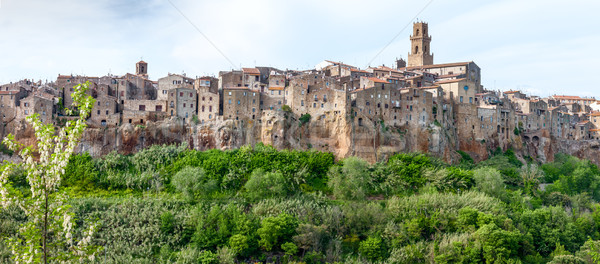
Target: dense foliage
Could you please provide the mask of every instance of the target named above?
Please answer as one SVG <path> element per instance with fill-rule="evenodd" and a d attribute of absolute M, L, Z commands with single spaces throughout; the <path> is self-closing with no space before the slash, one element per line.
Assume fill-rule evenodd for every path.
<path fill-rule="evenodd" d="M 186 146 L 154 146 L 130 156 L 113 153 L 97 159 L 84 154 L 71 157 L 62 184 L 71 195 L 71 204 L 77 219 L 100 219 L 101 226 L 93 240 L 104 248 L 96 261 L 100 263 L 234 263 L 238 262 L 369 263 L 596 263 L 600 260 L 600 171 L 593 163 L 565 155 L 557 155 L 554 162 L 541 165 L 526 162 L 511 151 L 495 151 L 491 159 L 475 164 L 464 152 L 461 164 L 451 166 L 424 154 L 396 154 L 384 163 L 370 164 L 358 158 L 349 158 L 335 162 L 333 154 L 314 151 L 277 151 L 272 147 L 260 145 L 227 151 L 212 150 L 204 151 L 188 150 Z M 13 234 L 25 217 L 16 207 L 0 212 L 0 235 L 4 240 Z M 27 188 L 19 174 L 10 176 L 15 188 Z M 8 262 L 9 250 L 0 243 L 0 262 Z"/>

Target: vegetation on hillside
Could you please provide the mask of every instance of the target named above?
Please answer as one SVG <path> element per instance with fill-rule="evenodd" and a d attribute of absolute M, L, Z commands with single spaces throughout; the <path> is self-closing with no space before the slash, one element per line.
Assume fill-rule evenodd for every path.
<path fill-rule="evenodd" d="M 84 154 L 71 157 L 61 187 L 71 195 L 70 203 L 76 219 L 100 219 L 100 227 L 92 241 L 103 248 L 96 263 L 360 263 L 595 263 L 600 259 L 600 171 L 593 163 L 565 155 L 557 155 L 553 164 L 522 164 L 512 151 L 495 151 L 491 159 L 475 164 L 465 152 L 460 164 L 452 166 L 424 154 L 396 154 L 384 163 L 371 164 L 354 157 L 335 162 L 333 154 L 315 151 L 275 150 L 272 146 L 259 145 L 226 151 L 215 150 L 203 151 L 188 150 L 186 146 L 154 146 L 129 156 L 113 153 L 97 159 Z M 3 241 L 12 236 L 26 217 L 17 207 L 11 207 L 0 212 L 0 236 Z M 23 174 L 16 170 L 9 178 L 15 188 L 29 189 Z M 0 263 L 9 262 L 10 250 L 0 242 Z"/>

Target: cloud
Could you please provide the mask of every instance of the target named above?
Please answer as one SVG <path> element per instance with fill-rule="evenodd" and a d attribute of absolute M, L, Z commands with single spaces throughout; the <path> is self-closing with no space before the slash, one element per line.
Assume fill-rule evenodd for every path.
<path fill-rule="evenodd" d="M 26 78 L 54 79 L 58 73 L 69 74 L 103 75 L 110 71 L 116 75 L 134 71 L 134 63 L 142 57 L 148 62 L 150 77 L 156 80 L 170 72 L 186 72 L 190 76 L 212 74 L 235 67 L 255 65 L 294 69 L 310 68 L 325 58 L 364 67 L 372 60 L 374 65 L 381 64 L 391 65 L 396 57 L 406 57 L 410 46 L 409 37 L 411 29 L 401 30 L 429 1 L 369 1 L 347 0 L 316 1 L 234 0 L 210 1 L 170 0 L 193 22 L 192 26 L 167 0 L 115 0 L 93 1 L 3 0 L 0 16 L 0 83 Z M 594 92 L 581 76 L 593 76 L 594 63 L 600 59 L 595 46 L 599 39 L 595 10 L 600 9 L 600 2 L 579 0 L 567 2 L 553 0 L 543 1 L 486 1 L 466 0 L 459 3 L 451 1 L 434 1 L 418 18 L 430 22 L 430 32 L 433 38 L 432 49 L 437 63 L 474 60 L 483 68 L 483 84 L 490 88 L 511 89 L 522 87 L 542 92 L 559 91 L 568 87 L 571 93 L 590 94 Z M 199 28 L 234 64 L 229 63 L 194 27 Z M 401 35 L 379 55 L 375 57 L 397 34 Z"/>

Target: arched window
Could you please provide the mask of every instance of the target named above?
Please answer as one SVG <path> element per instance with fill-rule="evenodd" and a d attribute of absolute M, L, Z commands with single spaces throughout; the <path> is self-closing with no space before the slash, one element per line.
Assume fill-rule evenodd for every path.
<path fill-rule="evenodd" d="M 420 32 L 419 33 L 419 29 L 416 29 L 416 35 L 418 36 Z"/>
<path fill-rule="evenodd" d="M 415 53 L 418 53 L 419 51 L 419 47 L 417 46 L 415 46 Z"/>

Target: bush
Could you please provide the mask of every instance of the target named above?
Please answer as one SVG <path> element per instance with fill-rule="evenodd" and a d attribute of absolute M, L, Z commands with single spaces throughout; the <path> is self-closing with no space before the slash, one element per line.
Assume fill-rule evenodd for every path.
<path fill-rule="evenodd" d="M 475 170 L 473 176 L 477 189 L 484 193 L 489 195 L 500 199 L 504 199 L 506 194 L 504 181 L 500 172 L 494 168 L 484 167 Z"/>
<path fill-rule="evenodd" d="M 256 231 L 260 238 L 259 244 L 264 250 L 269 251 L 274 249 L 283 243 L 290 242 L 291 238 L 295 235 L 295 231 L 298 225 L 297 219 L 284 212 L 276 217 L 268 217 L 262 220 L 261 227 Z"/>
<path fill-rule="evenodd" d="M 218 190 L 217 184 L 215 180 L 208 178 L 205 172 L 202 168 L 191 167 L 187 167 L 175 174 L 172 180 L 172 185 L 180 192 L 190 199 L 193 199 L 197 194 L 207 196 Z"/>
<path fill-rule="evenodd" d="M 359 251 L 361 255 L 371 261 L 378 261 L 384 259 L 384 251 L 382 239 L 379 237 L 370 237 L 365 240 L 360 242 L 360 244 Z"/>
<path fill-rule="evenodd" d="M 253 200 L 257 200 L 265 198 L 275 197 L 280 196 L 285 196 L 288 191 L 286 187 L 287 183 L 285 179 L 281 173 L 275 172 L 266 172 L 261 169 L 256 169 L 251 175 L 249 179 L 244 186 L 246 190 L 245 195 L 249 198 Z"/>
<path fill-rule="evenodd" d="M 300 125 L 302 125 L 309 122 L 311 118 L 311 115 L 307 113 L 307 114 L 302 115 L 299 119 L 300 123 Z"/>
<path fill-rule="evenodd" d="M 282 107 L 282 111 L 289 113 L 293 112 L 292 111 L 291 107 L 288 105 L 283 105 Z"/>
<path fill-rule="evenodd" d="M 357 200 L 364 199 L 370 190 L 371 180 L 368 169 L 370 165 L 365 161 L 355 157 L 351 157 L 344 160 L 342 166 L 335 166 L 330 169 L 328 185 L 331 188 L 336 199 Z"/>

